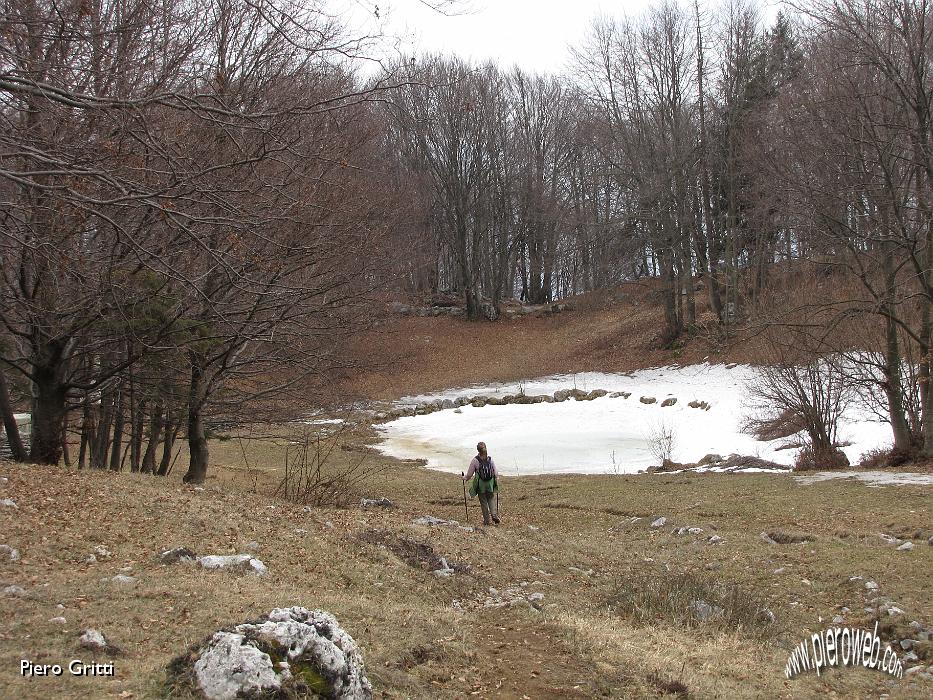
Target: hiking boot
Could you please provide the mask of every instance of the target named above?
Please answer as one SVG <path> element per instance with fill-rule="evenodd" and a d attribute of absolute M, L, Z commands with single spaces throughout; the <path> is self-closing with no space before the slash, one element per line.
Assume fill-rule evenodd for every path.
<path fill-rule="evenodd" d="M 500 518 L 497 516 L 493 516 L 492 518 L 495 525 L 498 526 L 501 522 Z"/>

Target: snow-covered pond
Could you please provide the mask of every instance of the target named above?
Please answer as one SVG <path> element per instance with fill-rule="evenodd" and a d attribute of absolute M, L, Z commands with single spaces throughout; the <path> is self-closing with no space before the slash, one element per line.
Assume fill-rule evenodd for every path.
<path fill-rule="evenodd" d="M 588 373 L 549 376 L 516 383 L 476 386 L 401 399 L 397 404 L 412 404 L 457 397 L 552 394 L 559 389 L 605 390 L 630 392 L 632 396 L 554 403 L 464 406 L 458 412 L 448 409 L 425 415 L 404 417 L 379 426 L 385 440 L 377 447 L 385 454 L 402 459 L 425 458 L 429 468 L 452 472 L 464 470 L 475 453 L 475 442 L 484 440 L 503 475 L 559 473 L 635 473 L 659 462 L 650 450 L 649 437 L 660 425 L 672 426 L 675 434 L 674 461 L 694 463 L 709 453 L 750 455 L 787 465 L 794 463 L 796 449 L 777 449 L 789 440 L 759 441 L 740 430 L 751 409 L 747 385 L 755 371 L 753 367 L 702 364 L 683 367 L 652 368 L 628 374 Z M 890 444 L 890 428 L 852 406 L 847 416 L 839 438 L 850 444 L 842 449 L 854 464 L 865 450 Z M 690 401 L 705 401 L 712 407 L 708 410 L 688 407 Z M 667 397 L 677 397 L 676 405 L 661 408 L 661 402 Z M 641 403 L 641 396 L 658 399 L 654 404 Z"/>

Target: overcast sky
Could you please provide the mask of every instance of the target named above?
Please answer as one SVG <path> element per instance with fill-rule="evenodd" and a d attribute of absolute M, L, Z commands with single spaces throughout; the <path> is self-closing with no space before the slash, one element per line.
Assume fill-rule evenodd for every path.
<path fill-rule="evenodd" d="M 476 60 L 491 59 L 503 66 L 510 66 L 516 63 L 527 70 L 545 72 L 560 72 L 568 62 L 568 45 L 580 45 L 593 18 L 599 14 L 614 16 L 641 14 L 653 0 L 467 0 L 461 5 L 473 11 L 448 17 L 431 10 L 418 0 L 333 0 L 330 7 L 340 9 L 341 16 L 353 26 L 373 31 L 377 6 L 383 32 L 401 39 L 399 46 L 403 53 L 422 52 L 448 52 Z M 701 7 L 713 5 L 709 0 L 701 0 Z M 770 16 L 774 11 L 765 9 L 765 14 Z"/>

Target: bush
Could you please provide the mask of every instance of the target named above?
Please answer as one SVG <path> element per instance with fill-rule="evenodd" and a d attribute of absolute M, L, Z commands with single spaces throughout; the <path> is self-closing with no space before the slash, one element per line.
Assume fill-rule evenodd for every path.
<path fill-rule="evenodd" d="M 663 419 L 657 423 L 650 427 L 647 437 L 647 441 L 649 449 L 653 457 L 657 460 L 658 464 L 663 464 L 667 461 L 671 461 L 677 442 L 677 435 L 675 425 Z"/>
<path fill-rule="evenodd" d="M 381 471 L 381 467 L 366 464 L 366 455 L 342 464 L 333 458 L 340 433 L 325 442 L 306 429 L 297 441 L 286 450 L 284 468 L 285 474 L 276 491 L 276 495 L 282 495 L 288 500 L 305 505 L 320 506 L 331 505 L 343 507 L 359 500 L 362 494 L 360 487 L 372 476 Z"/>
<path fill-rule="evenodd" d="M 803 434 L 804 445 L 798 456 L 796 468 L 801 470 L 818 468 L 825 469 L 848 466 L 848 460 L 838 448 L 838 429 L 840 420 L 854 395 L 854 391 L 844 375 L 829 361 L 821 358 L 798 366 L 782 358 L 773 364 L 762 366 L 757 379 L 751 382 L 750 391 L 757 400 L 757 406 L 762 415 L 746 422 L 746 426 L 765 436 L 778 435 L 789 436 L 793 427 Z"/>
<path fill-rule="evenodd" d="M 849 461 L 845 454 L 838 448 L 832 448 L 819 450 L 815 450 L 811 444 L 806 444 L 800 450 L 795 461 L 794 470 L 801 471 L 844 468 L 850 465 Z"/>
<path fill-rule="evenodd" d="M 861 468 L 871 469 L 895 467 L 899 466 L 908 462 L 916 456 L 912 454 L 901 450 L 885 448 L 877 448 L 868 450 L 861 455 L 858 463 Z"/>

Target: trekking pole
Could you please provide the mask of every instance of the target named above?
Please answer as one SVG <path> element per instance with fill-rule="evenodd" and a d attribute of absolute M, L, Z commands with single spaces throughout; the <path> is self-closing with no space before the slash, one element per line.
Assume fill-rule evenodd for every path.
<path fill-rule="evenodd" d="M 463 472 L 461 472 L 463 487 L 464 504 L 465 510 L 465 515 L 467 522 L 469 519 L 467 502 L 466 493 L 465 478 Z"/>

